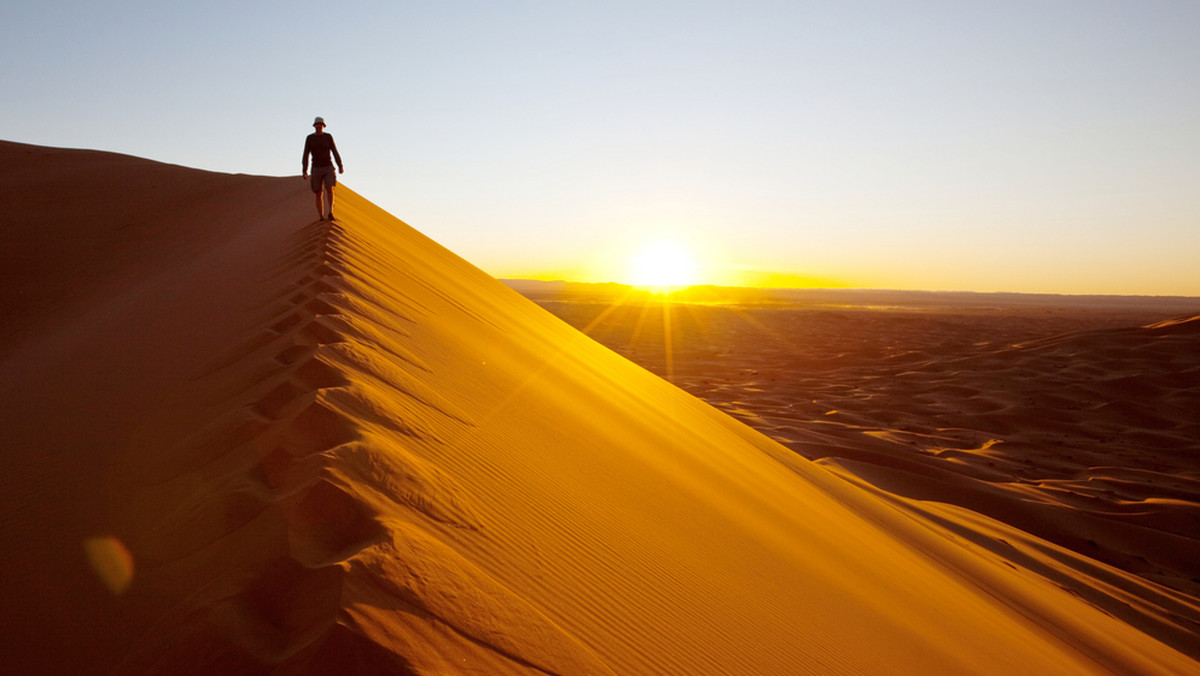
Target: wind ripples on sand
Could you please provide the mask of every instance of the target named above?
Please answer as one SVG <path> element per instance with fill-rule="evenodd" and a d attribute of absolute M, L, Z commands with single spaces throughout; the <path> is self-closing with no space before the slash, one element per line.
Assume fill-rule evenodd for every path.
<path fill-rule="evenodd" d="M 1137 625 L 1155 625 L 1173 644 L 1195 654 L 1200 625 L 1200 479 L 1200 393 L 1200 317 L 1190 314 L 1162 322 L 1160 313 L 1123 308 L 1070 307 L 977 310 L 948 308 L 937 310 L 692 305 L 676 304 L 670 330 L 643 321 L 647 308 L 542 298 L 541 305 L 597 340 L 807 457 L 901 499 L 938 502 L 974 510 L 1074 552 L 1071 565 L 1083 569 L 1094 558 L 1153 584 L 1145 588 L 1135 581 L 1123 585 L 1134 594 L 1151 597 L 1134 613 L 1116 591 L 1097 603 Z M 1066 585 L 1095 596 L 1077 580 Z"/>

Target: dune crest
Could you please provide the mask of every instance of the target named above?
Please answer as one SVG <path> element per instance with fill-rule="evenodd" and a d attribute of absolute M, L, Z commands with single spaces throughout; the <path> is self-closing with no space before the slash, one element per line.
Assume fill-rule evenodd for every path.
<path fill-rule="evenodd" d="M 14 458 L 3 482 L 3 538 L 13 544 L 3 594 L 10 663 L 18 670 L 200 673 L 775 674 L 923 673 L 1182 673 L 1197 662 L 989 548 L 826 470 L 601 347 L 346 188 L 339 188 L 338 223 L 311 223 L 306 186 L 298 179 L 215 175 L 126 157 L 0 143 L 0 166 L 36 166 L 20 183 L 15 224 L 20 282 L 6 292 L 4 308 L 22 324 L 0 335 L 2 393 Z M 118 595 L 92 568 L 83 542 L 118 541 L 132 562 Z M 124 195 L 81 189 L 98 167 L 133 177 Z"/>

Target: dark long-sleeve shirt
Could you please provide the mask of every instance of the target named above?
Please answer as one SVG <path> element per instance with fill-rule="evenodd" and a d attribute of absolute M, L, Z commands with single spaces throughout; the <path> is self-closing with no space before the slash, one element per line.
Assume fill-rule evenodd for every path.
<path fill-rule="evenodd" d="M 331 154 L 336 161 L 338 168 L 342 170 L 342 162 L 332 136 L 327 133 L 314 133 L 307 136 L 302 161 L 302 167 L 307 173 L 309 156 L 311 155 L 313 168 L 332 165 Z"/>

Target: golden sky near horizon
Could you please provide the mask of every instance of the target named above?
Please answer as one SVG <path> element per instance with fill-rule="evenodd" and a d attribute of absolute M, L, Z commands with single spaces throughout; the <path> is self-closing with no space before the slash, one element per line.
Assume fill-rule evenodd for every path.
<path fill-rule="evenodd" d="M 343 182 L 495 276 L 628 282 L 640 250 L 664 239 L 689 252 L 697 283 L 1200 296 L 1194 260 L 1200 249 L 1200 41 L 1200 5 L 1186 1 L 1013 3 L 892 2 L 862 0 L 844 3 L 789 2 L 419 3 L 409 2 L 144 4 L 26 3 L 7 8 L 0 36 L 1 73 L 3 138 L 29 143 L 110 150 L 218 171 L 280 175 L 299 174 L 300 149 L 314 115 L 324 116 L 347 164 Z"/>

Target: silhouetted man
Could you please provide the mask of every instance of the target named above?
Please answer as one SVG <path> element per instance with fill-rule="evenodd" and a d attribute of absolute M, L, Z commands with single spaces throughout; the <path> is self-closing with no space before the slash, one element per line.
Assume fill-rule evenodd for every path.
<path fill-rule="evenodd" d="M 322 117 L 316 117 L 313 124 L 315 132 L 307 136 L 302 161 L 302 176 L 309 178 L 308 164 L 309 156 L 312 156 L 312 167 L 311 186 L 314 193 L 319 219 L 333 221 L 334 188 L 336 184 L 336 177 L 333 167 L 333 160 L 336 160 L 338 173 L 344 173 L 342 162 L 332 136 L 324 132 L 325 123 Z M 323 192 L 327 196 L 328 208 L 324 208 Z"/>

